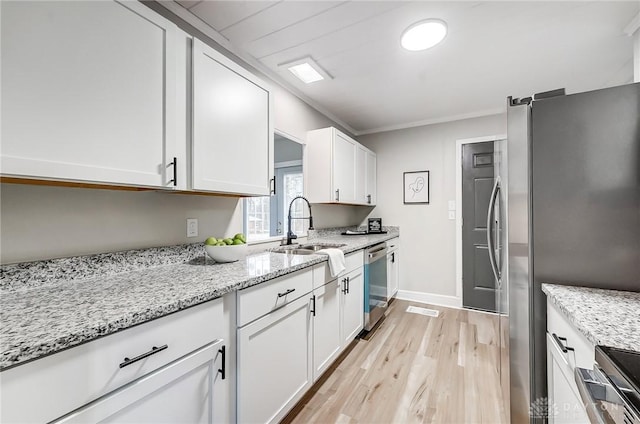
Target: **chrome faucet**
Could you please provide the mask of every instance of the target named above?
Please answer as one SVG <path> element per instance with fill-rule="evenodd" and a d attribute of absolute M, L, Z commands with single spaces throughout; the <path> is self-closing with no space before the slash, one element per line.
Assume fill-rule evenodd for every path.
<path fill-rule="evenodd" d="M 296 196 L 298 197 L 293 198 L 289 205 L 288 216 L 288 229 L 286 239 L 286 245 L 292 245 L 292 240 L 297 238 L 297 235 L 293 233 L 292 228 L 292 219 L 309 219 L 309 230 L 313 230 L 313 219 L 311 211 L 311 205 L 305 197 L 301 196 Z M 297 199 L 303 199 L 307 203 L 309 210 L 309 217 L 292 217 L 291 213 L 293 204 Z"/>

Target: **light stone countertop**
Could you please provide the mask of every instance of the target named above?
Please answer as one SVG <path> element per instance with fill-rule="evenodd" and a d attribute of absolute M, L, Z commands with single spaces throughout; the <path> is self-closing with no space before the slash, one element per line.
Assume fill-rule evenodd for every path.
<path fill-rule="evenodd" d="M 188 245 L 130 251 L 0 266 L 0 371 L 172 313 L 222 296 L 227 293 L 249 287 L 327 261 L 326 255 L 287 255 L 266 251 L 248 255 L 245 259 L 234 263 L 218 264 L 204 256 L 203 244 Z M 389 230 L 388 234 L 356 236 L 342 236 L 334 231 L 321 231 L 307 242 L 347 244 L 341 248 L 347 254 L 399 236 L 397 227 Z"/>
<path fill-rule="evenodd" d="M 640 352 L 640 293 L 553 284 L 542 284 L 542 289 L 546 296 L 586 338 L 594 344 L 626 349 Z"/>

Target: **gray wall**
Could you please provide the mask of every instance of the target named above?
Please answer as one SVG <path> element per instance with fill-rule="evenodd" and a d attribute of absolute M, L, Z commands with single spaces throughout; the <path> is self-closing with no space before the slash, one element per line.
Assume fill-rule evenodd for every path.
<path fill-rule="evenodd" d="M 455 168 L 456 140 L 506 133 L 506 115 L 495 115 L 487 117 L 477 118 L 362 136 L 357 140 L 377 153 L 377 206 L 370 215 L 383 218 L 383 225 L 399 225 L 401 232 L 401 274 L 400 289 L 443 296 L 456 296 L 455 265 L 455 220 L 448 220 L 448 200 L 455 200 Z M 430 170 L 430 205 L 403 205 L 403 172 Z"/>

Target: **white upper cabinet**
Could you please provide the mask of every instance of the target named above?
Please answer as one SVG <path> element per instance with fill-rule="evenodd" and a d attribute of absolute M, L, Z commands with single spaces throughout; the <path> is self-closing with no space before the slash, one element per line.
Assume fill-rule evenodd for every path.
<path fill-rule="evenodd" d="M 271 179 L 273 175 L 273 130 L 271 106 L 273 100 L 270 89 L 259 79 L 249 72 L 199 40 L 193 39 L 193 97 L 192 172 L 192 189 L 199 191 L 221 192 L 251 195 L 269 195 Z"/>
<path fill-rule="evenodd" d="M 366 162 L 365 167 L 366 171 L 365 188 L 365 196 L 367 204 L 375 205 L 377 200 L 377 194 L 376 196 L 377 186 L 376 178 L 377 172 L 377 158 L 376 154 L 370 151 L 366 151 Z"/>
<path fill-rule="evenodd" d="M 353 139 L 333 127 L 308 132 L 306 145 L 304 171 L 305 193 L 311 203 L 334 203 L 364 205 L 375 205 L 375 153 L 363 146 Z"/>
<path fill-rule="evenodd" d="M 173 188 L 176 110 L 175 97 L 175 25 L 140 3 L 105 1 L 95 2 L 78 1 L 74 2 L 1 2 L 2 69 L 1 74 L 2 129 L 1 174 L 12 177 L 92 182 L 107 184 Z"/>

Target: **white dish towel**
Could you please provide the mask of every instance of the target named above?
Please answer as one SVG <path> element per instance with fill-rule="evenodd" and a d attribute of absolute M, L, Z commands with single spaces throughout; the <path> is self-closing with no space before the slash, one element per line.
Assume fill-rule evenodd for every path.
<path fill-rule="evenodd" d="M 335 248 L 327 248 L 316 251 L 317 254 L 324 254 L 328 255 L 329 266 L 332 277 L 336 277 L 346 269 L 344 252 L 342 250 Z"/>

